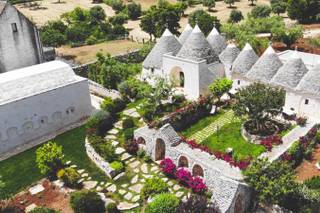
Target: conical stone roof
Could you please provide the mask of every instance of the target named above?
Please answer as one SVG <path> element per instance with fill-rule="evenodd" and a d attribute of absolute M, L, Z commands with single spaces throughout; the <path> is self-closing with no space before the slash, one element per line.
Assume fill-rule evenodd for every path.
<path fill-rule="evenodd" d="M 247 72 L 246 77 L 252 80 L 256 81 L 260 81 L 263 83 L 269 83 L 269 82 L 277 72 L 282 65 L 283 65 L 278 56 L 275 52 L 271 46 L 270 45 L 267 49 L 254 65 L 252 67 L 248 73 Z"/>
<path fill-rule="evenodd" d="M 307 72 L 301 80 L 296 88 L 297 91 L 304 92 L 315 95 L 319 96 L 320 94 L 320 63 L 316 64 L 311 70 Z"/>
<path fill-rule="evenodd" d="M 208 35 L 207 39 L 209 43 L 212 47 L 218 56 L 227 46 L 227 43 L 225 38 L 219 34 L 219 33 L 216 28 L 213 28 L 209 35 Z"/>
<path fill-rule="evenodd" d="M 233 44 L 229 44 L 226 48 L 219 56 L 220 61 L 224 64 L 226 64 L 231 65 L 237 57 L 240 52 L 240 51 L 236 46 L 236 45 L 232 43 Z"/>
<path fill-rule="evenodd" d="M 163 54 L 173 52 L 174 55 L 180 50 L 181 46 L 180 42 L 177 39 L 167 28 L 159 40 L 153 48 L 146 58 L 143 63 L 143 67 L 148 68 L 153 68 L 151 67 L 159 68 L 159 70 L 162 66 L 162 60 Z"/>
<path fill-rule="evenodd" d="M 189 23 L 188 23 L 185 28 L 181 34 L 178 39 L 181 44 L 183 45 L 184 43 L 192 32 L 193 28 L 191 27 Z"/>
<path fill-rule="evenodd" d="M 301 58 L 299 56 L 296 50 L 292 55 L 290 59 L 280 68 L 276 74 L 272 79 L 270 83 L 287 88 L 292 89 L 294 89 L 298 84 L 303 77 L 308 71 L 308 70 Z"/>
<path fill-rule="evenodd" d="M 259 58 L 249 43 L 248 42 L 239 54 L 233 63 L 232 69 L 231 73 L 236 73 L 244 75 L 248 72 L 257 61 Z"/>
<path fill-rule="evenodd" d="M 196 25 L 189 37 L 187 39 L 178 53 L 177 56 L 178 57 L 195 61 L 199 61 L 206 60 L 208 64 L 218 61 L 218 57 L 206 39 L 204 35 L 198 26 L 199 25 Z"/>

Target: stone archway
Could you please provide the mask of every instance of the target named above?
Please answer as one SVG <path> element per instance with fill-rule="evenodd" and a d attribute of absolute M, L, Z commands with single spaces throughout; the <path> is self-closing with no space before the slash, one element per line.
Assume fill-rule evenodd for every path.
<path fill-rule="evenodd" d="M 193 176 L 199 176 L 203 177 L 204 176 L 204 172 L 201 166 L 197 164 L 196 163 L 193 167 L 192 172 Z"/>
<path fill-rule="evenodd" d="M 170 77 L 172 81 L 174 86 L 177 87 L 182 87 L 182 89 L 185 85 L 185 77 L 184 73 L 180 67 L 176 66 L 177 67 L 172 68 L 170 72 Z"/>
<path fill-rule="evenodd" d="M 185 156 L 181 156 L 178 161 L 178 167 L 188 167 L 188 160 Z"/>
<path fill-rule="evenodd" d="M 243 196 L 240 194 L 239 194 L 236 199 L 235 203 L 234 212 L 236 213 L 240 213 L 244 212 L 243 205 Z"/>
<path fill-rule="evenodd" d="M 156 161 L 161 160 L 165 158 L 165 143 L 162 139 L 158 139 L 156 140 L 155 153 L 155 159 Z"/>

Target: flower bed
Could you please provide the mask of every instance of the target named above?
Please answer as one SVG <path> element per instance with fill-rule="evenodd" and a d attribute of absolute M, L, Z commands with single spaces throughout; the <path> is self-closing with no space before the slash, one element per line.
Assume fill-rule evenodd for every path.
<path fill-rule="evenodd" d="M 162 160 L 160 164 L 163 173 L 165 173 L 168 177 L 178 179 L 179 183 L 191 189 L 195 193 L 202 194 L 206 192 L 207 191 L 207 187 L 204 182 L 202 178 L 197 176 L 192 176 L 191 172 L 185 168 L 177 168 L 173 161 L 169 158 L 165 158 L 167 159 Z"/>
<path fill-rule="evenodd" d="M 182 137 L 182 142 L 186 143 L 188 144 L 190 148 L 195 149 L 200 149 L 200 150 L 208 153 L 215 156 L 217 159 L 226 161 L 227 162 L 232 166 L 237 167 L 242 170 L 247 168 L 249 165 L 252 159 L 250 157 L 244 160 L 237 161 L 236 159 L 232 159 L 234 158 L 229 154 L 217 151 L 212 151 L 206 146 L 202 144 L 198 144 L 195 140 L 187 140 L 187 139 Z"/>
<path fill-rule="evenodd" d="M 271 151 L 274 145 L 279 145 L 283 143 L 282 139 L 280 135 L 271 135 L 273 136 L 269 136 L 260 141 L 260 144 L 264 146 L 269 152 Z"/>

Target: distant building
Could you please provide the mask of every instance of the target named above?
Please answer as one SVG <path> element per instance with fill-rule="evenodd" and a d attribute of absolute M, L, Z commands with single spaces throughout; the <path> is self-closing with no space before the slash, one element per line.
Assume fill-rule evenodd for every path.
<path fill-rule="evenodd" d="M 16 150 L 22 151 L 39 143 L 44 142 L 73 127 L 77 126 L 90 116 L 92 109 L 88 83 L 87 79 L 77 76 L 69 65 L 59 61 L 44 63 L 0 74 L 0 157 L 5 154 L 11 153 L 15 154 Z"/>
<path fill-rule="evenodd" d="M 9 71 L 20 68 L 37 64 L 42 63 L 44 60 L 43 52 L 38 31 L 31 21 L 29 20 L 13 6 L 6 2 L 0 0 L 0 73 Z"/>

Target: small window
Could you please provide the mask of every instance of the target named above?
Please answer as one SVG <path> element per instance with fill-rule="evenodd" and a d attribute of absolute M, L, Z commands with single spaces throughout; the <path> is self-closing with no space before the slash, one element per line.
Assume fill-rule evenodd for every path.
<path fill-rule="evenodd" d="M 70 110 L 72 114 L 74 112 L 74 108 L 72 108 Z"/>
<path fill-rule="evenodd" d="M 309 99 L 305 99 L 305 105 L 308 105 L 309 103 Z"/>
<path fill-rule="evenodd" d="M 69 114 L 69 110 L 66 110 L 66 114 Z"/>
<path fill-rule="evenodd" d="M 240 80 L 238 80 L 238 85 L 240 85 Z"/>
<path fill-rule="evenodd" d="M 154 72 L 154 68 L 152 66 L 151 71 L 152 75 Z"/>
<path fill-rule="evenodd" d="M 12 23 L 11 25 L 13 33 L 14 32 L 18 32 L 17 25 L 16 23 Z"/>
<path fill-rule="evenodd" d="M 294 111 L 294 108 L 290 108 L 291 111 Z"/>
<path fill-rule="evenodd" d="M 44 119 L 40 119 L 42 120 L 39 122 L 44 123 Z"/>

